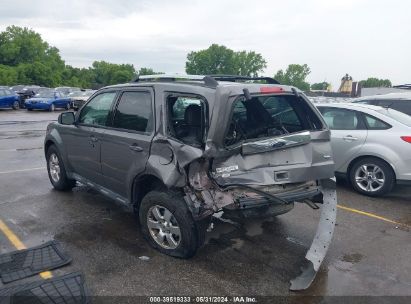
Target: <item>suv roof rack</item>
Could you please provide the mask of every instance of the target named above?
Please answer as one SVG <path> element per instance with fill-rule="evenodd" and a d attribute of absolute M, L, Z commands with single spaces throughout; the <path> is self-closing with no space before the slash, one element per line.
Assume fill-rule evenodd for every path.
<path fill-rule="evenodd" d="M 218 81 L 238 82 L 245 81 L 266 81 L 266 83 L 271 84 L 280 84 L 278 81 L 273 78 L 269 77 L 254 77 L 248 76 L 230 75 L 208 75 Z"/>
<path fill-rule="evenodd" d="M 151 81 L 162 82 L 189 81 L 193 81 L 204 82 L 205 85 L 214 88 L 218 86 L 218 81 L 236 82 L 247 81 L 265 81 L 269 84 L 279 84 L 279 82 L 272 78 L 268 77 L 255 77 L 232 75 L 191 75 L 169 74 L 157 74 L 153 75 L 148 75 L 138 76 L 131 82 L 141 82 L 146 81 L 153 82 Z"/>

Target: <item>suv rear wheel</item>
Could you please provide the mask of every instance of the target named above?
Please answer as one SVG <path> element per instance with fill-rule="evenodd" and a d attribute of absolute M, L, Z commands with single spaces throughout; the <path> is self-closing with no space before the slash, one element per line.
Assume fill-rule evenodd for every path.
<path fill-rule="evenodd" d="M 350 181 L 353 187 L 357 192 L 370 196 L 380 196 L 385 194 L 391 191 L 395 184 L 395 175 L 391 167 L 387 163 L 380 159 L 372 157 L 368 157 L 359 160 L 354 163 L 350 170 L 349 175 Z"/>
<path fill-rule="evenodd" d="M 68 178 L 66 174 L 65 168 L 59 153 L 54 145 L 51 145 L 48 149 L 46 154 L 47 166 L 48 173 L 50 181 L 55 189 L 62 191 L 66 190 L 70 190 L 76 185 L 76 181 Z"/>
<path fill-rule="evenodd" d="M 176 257 L 183 258 L 189 258 L 193 256 L 204 241 L 204 237 L 206 230 L 206 226 L 195 222 L 181 194 L 173 191 L 166 192 L 158 191 L 151 191 L 142 200 L 139 211 L 139 219 L 142 233 L 152 247 L 165 254 Z"/>

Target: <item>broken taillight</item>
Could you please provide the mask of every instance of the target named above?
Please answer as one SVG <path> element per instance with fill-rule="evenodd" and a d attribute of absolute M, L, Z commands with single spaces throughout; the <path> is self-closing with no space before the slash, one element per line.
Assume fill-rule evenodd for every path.
<path fill-rule="evenodd" d="M 284 89 L 280 87 L 261 87 L 260 90 L 260 92 L 264 94 L 271 93 L 280 93 L 284 92 Z"/>
<path fill-rule="evenodd" d="M 405 141 L 406 142 L 411 143 L 411 136 L 401 136 L 401 139 Z"/>

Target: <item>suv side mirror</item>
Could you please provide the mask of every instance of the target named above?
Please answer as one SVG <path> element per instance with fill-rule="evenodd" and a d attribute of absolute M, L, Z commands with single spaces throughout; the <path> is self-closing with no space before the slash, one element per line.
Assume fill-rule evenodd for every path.
<path fill-rule="evenodd" d="M 75 120 L 75 116 L 73 112 L 64 112 L 60 114 L 58 118 L 58 123 L 62 124 L 63 125 L 70 125 L 74 124 Z"/>

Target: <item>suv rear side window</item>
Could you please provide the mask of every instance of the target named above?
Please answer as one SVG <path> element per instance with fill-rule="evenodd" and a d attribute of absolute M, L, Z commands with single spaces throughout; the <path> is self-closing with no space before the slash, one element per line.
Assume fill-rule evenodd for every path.
<path fill-rule="evenodd" d="M 168 124 L 168 131 L 169 135 L 188 144 L 195 146 L 202 146 L 205 132 L 205 126 L 206 108 L 204 98 L 197 96 L 174 96 L 172 95 L 167 98 Z"/>
<path fill-rule="evenodd" d="M 98 95 L 93 98 L 90 102 L 85 105 L 80 114 L 79 123 L 87 124 L 89 125 L 106 126 L 109 113 L 117 93 L 118 92 L 106 92 Z"/>
<path fill-rule="evenodd" d="M 121 96 L 120 100 L 114 114 L 113 127 L 118 128 L 142 132 L 150 133 L 153 129 L 153 121 L 152 100 L 150 92 L 124 92 Z"/>

